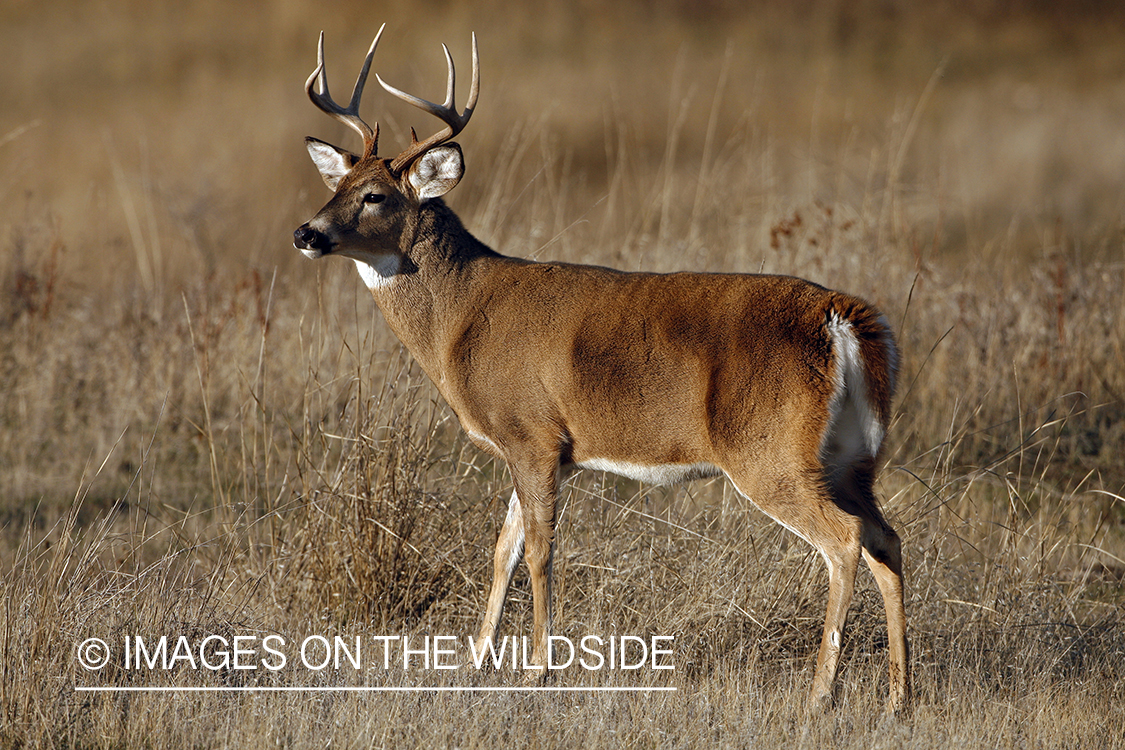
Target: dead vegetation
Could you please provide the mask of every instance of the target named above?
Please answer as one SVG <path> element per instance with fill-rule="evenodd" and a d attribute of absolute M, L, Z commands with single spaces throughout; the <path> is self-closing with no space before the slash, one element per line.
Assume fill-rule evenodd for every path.
<path fill-rule="evenodd" d="M 26 68 L 0 113 L 0 473 L 4 600 L 0 616 L 0 745 L 33 747 L 494 746 L 899 746 L 1108 747 L 1125 732 L 1125 400 L 1122 108 L 1120 28 L 1097 3 L 1072 4 L 1066 20 L 1035 3 L 963 3 L 957 16 L 895 4 L 764 4 L 749 14 L 732 4 L 665 3 L 544 9 L 546 20 L 509 4 L 443 13 L 431 28 L 403 3 L 349 6 L 330 19 L 296 1 L 257 6 L 263 29 L 246 37 L 224 18 L 242 4 L 201 4 L 188 20 L 142 2 L 124 10 L 86 3 L 46 25 L 46 10 L 19 1 L 0 10 L 0 38 Z M 478 32 L 490 97 L 463 138 L 469 174 L 449 199 L 475 233 L 509 254 L 639 268 L 790 272 L 869 297 L 889 313 L 904 346 L 905 368 L 879 494 L 905 541 L 916 707 L 908 725 L 880 725 L 886 656 L 878 592 L 861 573 L 833 712 L 808 720 L 802 705 L 824 608 L 824 567 L 806 546 L 713 482 L 666 490 L 592 474 L 574 480 L 562 510 L 555 586 L 559 634 L 675 635 L 674 673 L 564 673 L 556 684 L 674 686 L 674 694 L 87 693 L 75 686 L 510 685 L 506 672 L 171 670 L 81 669 L 75 651 L 86 637 L 284 635 L 469 634 L 477 627 L 491 573 L 491 549 L 511 480 L 472 446 L 389 332 L 347 264 L 307 264 L 288 246 L 290 233 L 324 197 L 299 138 L 329 134 L 299 88 L 314 63 L 314 16 L 348 59 L 358 60 L 378 22 L 388 20 L 389 81 L 441 79 L 439 44 Z M 528 633 L 530 592 L 517 574 L 504 632 Z M 408 132 L 409 115 L 378 98 L 388 139 Z"/>

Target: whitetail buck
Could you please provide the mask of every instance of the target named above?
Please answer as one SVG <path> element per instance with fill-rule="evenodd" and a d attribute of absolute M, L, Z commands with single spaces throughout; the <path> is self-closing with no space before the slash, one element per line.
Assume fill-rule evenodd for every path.
<path fill-rule="evenodd" d="M 740 494 L 820 551 L 828 567 L 830 592 L 810 701 L 814 707 L 829 703 L 860 554 L 870 567 L 883 597 L 888 626 L 891 712 L 905 707 L 910 692 L 899 538 L 880 513 L 873 491 L 877 462 L 890 414 L 898 362 L 893 335 L 883 315 L 861 300 L 793 277 L 702 273 L 627 273 L 593 266 L 531 261 L 499 255 L 473 237 L 441 199 L 464 174 L 461 147 L 449 141 L 467 124 L 477 101 L 479 77 L 475 34 L 472 83 L 467 106 L 460 115 L 454 108 L 454 65 L 447 48 L 448 88 L 444 105 L 430 103 L 380 82 L 387 91 L 440 118 L 446 126 L 434 135 L 389 159 L 377 154 L 378 132 L 359 117 L 360 98 L 379 37 L 371 45 L 347 108 L 335 103 L 328 90 L 321 34 L 317 67 L 305 86 L 313 104 L 362 135 L 364 147 L 359 155 L 310 137 L 306 147 L 334 196 L 317 215 L 295 231 L 295 246 L 308 257 L 339 256 L 352 259 L 388 323 L 439 389 L 475 445 L 508 463 L 515 486 L 495 551 L 494 578 L 479 638 L 495 637 L 512 575 L 522 555 L 527 558 L 533 594 L 533 664 L 545 665 L 551 622 L 551 575 L 558 489 L 563 478 L 579 468 L 604 470 L 656 484 L 725 475 Z"/>

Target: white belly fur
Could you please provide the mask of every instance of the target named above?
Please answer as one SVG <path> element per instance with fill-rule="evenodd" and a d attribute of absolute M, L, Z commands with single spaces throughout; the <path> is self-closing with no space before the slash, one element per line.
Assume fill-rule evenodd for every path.
<path fill-rule="evenodd" d="M 652 484 L 663 485 L 673 484 L 703 478 L 720 476 L 722 471 L 710 463 L 645 465 L 599 458 L 593 458 L 576 464 L 576 468 L 606 471 L 632 479 Z"/>

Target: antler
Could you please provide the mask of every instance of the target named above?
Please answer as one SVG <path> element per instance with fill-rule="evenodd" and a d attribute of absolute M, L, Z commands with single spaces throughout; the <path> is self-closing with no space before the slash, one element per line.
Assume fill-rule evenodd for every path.
<path fill-rule="evenodd" d="M 330 97 L 324 61 L 324 32 L 320 34 L 318 49 L 318 65 L 306 83 L 306 91 L 311 101 L 321 110 L 358 132 L 364 141 L 364 157 L 376 154 L 378 138 L 378 124 L 373 128 L 361 119 L 358 112 L 361 98 L 376 47 L 383 32 L 384 24 L 377 34 L 368 52 L 354 87 L 349 105 L 344 109 Z M 319 82 L 320 93 L 314 91 L 314 82 Z"/>
<path fill-rule="evenodd" d="M 472 36 L 472 82 L 466 107 L 460 115 L 453 109 L 454 104 L 455 71 L 452 57 L 447 47 L 443 44 L 448 66 L 447 96 L 443 105 L 438 105 L 402 91 L 387 84 L 376 73 L 376 78 L 385 90 L 399 98 L 437 117 L 448 126 L 420 143 L 412 128 L 412 144 L 391 162 L 390 170 L 397 174 L 427 150 L 456 136 L 467 124 L 476 105 L 479 91 L 479 63 L 475 31 Z"/>

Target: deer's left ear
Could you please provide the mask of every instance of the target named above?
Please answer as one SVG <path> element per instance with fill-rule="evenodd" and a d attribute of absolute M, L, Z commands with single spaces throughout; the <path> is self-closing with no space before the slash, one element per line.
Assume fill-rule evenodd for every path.
<path fill-rule="evenodd" d="M 428 150 L 409 167 L 408 176 L 409 183 L 420 200 L 426 200 L 442 196 L 454 187 L 460 180 L 464 173 L 464 162 L 460 146 L 455 143 L 449 143 Z"/>
<path fill-rule="evenodd" d="M 346 150 L 312 137 L 306 137 L 306 146 L 326 185 L 331 189 L 335 191 L 341 181 L 361 158 Z"/>

